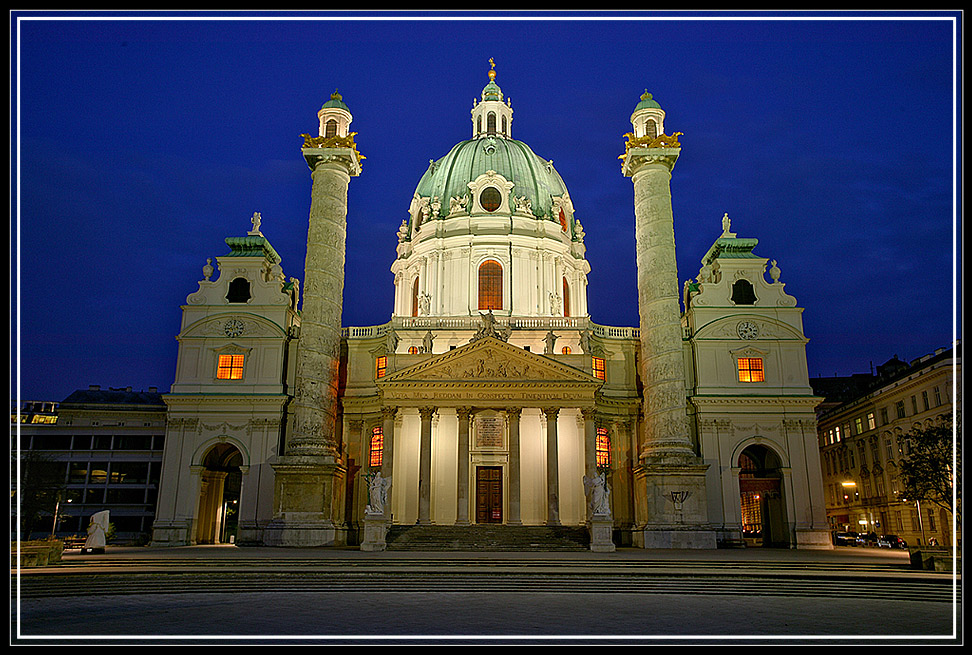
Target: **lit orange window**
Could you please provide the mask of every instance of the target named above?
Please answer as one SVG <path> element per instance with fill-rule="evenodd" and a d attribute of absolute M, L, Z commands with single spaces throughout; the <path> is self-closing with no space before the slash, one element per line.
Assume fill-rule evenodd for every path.
<path fill-rule="evenodd" d="M 416 346 L 413 346 L 409 347 L 408 352 L 410 354 L 418 354 L 418 349 Z"/>
<path fill-rule="evenodd" d="M 764 381 L 763 361 L 762 358 L 738 358 L 738 380 L 741 382 L 760 382 Z"/>
<path fill-rule="evenodd" d="M 597 430 L 595 454 L 596 458 L 596 468 L 610 467 L 610 439 L 606 428 L 598 428 Z"/>
<path fill-rule="evenodd" d="M 383 433 L 381 427 L 374 427 L 370 443 L 369 456 L 369 465 L 372 467 L 379 467 L 382 465 L 383 445 Z"/>
<path fill-rule="evenodd" d="M 571 354 L 571 348 L 568 346 L 564 346 L 562 349 L 562 354 L 567 355 Z"/>
<path fill-rule="evenodd" d="M 218 356 L 217 375 L 217 379 L 221 379 L 238 380 L 243 378 L 243 374 L 244 354 L 227 354 Z"/>
<path fill-rule="evenodd" d="M 563 278 L 563 298 L 564 316 L 569 318 L 570 314 L 570 291 L 568 283 L 566 279 L 567 278 Z"/>
<path fill-rule="evenodd" d="M 594 377 L 602 380 L 606 380 L 605 369 L 605 359 L 597 357 L 592 357 L 592 361 L 593 373 Z"/>
<path fill-rule="evenodd" d="M 386 373 L 387 363 L 387 356 L 381 356 L 376 358 L 376 378 L 380 378 L 384 377 Z"/>
<path fill-rule="evenodd" d="M 562 231 L 567 232 L 568 228 L 568 224 L 566 218 L 565 211 L 561 208 L 559 212 L 559 221 L 562 227 Z"/>
<path fill-rule="evenodd" d="M 503 306 L 503 273 L 501 265 L 497 262 L 492 260 L 487 260 L 479 266 L 479 295 L 478 310 L 501 310 Z"/>

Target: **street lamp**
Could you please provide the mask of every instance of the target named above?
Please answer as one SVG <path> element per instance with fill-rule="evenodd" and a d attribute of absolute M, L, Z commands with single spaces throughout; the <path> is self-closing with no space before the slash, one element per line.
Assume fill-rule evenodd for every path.
<path fill-rule="evenodd" d="M 926 543 L 922 517 L 920 507 L 920 500 L 916 499 L 915 501 L 917 514 L 918 518 L 919 527 L 921 535 L 921 543 L 918 545 L 923 545 Z M 900 500 L 904 502 L 909 502 L 907 498 L 901 496 Z"/>
<path fill-rule="evenodd" d="M 57 500 L 54 512 L 52 529 L 51 536 L 52 541 L 55 537 L 55 534 L 57 526 L 59 522 L 59 507 L 61 500 L 61 493 L 58 493 Z M 73 499 L 68 499 L 64 502 L 71 503 Z"/>

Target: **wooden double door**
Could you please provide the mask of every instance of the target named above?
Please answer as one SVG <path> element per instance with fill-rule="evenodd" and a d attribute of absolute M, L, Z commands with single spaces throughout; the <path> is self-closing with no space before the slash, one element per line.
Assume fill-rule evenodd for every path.
<path fill-rule="evenodd" d="M 476 466 L 476 523 L 503 523 L 503 470 L 501 466 Z"/>

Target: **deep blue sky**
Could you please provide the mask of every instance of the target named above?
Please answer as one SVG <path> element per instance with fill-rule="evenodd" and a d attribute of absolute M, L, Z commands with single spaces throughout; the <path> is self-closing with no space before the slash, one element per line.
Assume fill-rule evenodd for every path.
<path fill-rule="evenodd" d="M 218 20 L 70 20 L 55 20 L 13 20 L 13 85 L 12 354 L 21 367 L 20 398 L 58 400 L 87 385 L 169 389 L 174 375 L 182 303 L 196 288 L 205 260 L 227 254 L 224 237 L 244 235 L 256 210 L 288 276 L 302 277 L 311 181 L 300 151 L 302 133 L 315 133 L 317 111 L 336 87 L 352 111 L 364 172 L 350 182 L 344 325 L 384 324 L 391 314 L 396 232 L 427 164 L 470 135 L 470 108 L 486 82 L 490 56 L 514 110 L 513 135 L 553 162 L 565 181 L 587 234 L 590 315 L 600 325 L 638 325 L 631 181 L 621 176 L 619 160 L 631 112 L 646 87 L 666 111 L 666 130 L 685 133 L 672 184 L 680 283 L 695 276 L 728 211 L 738 236 L 759 238 L 756 254 L 777 260 L 787 289 L 803 308 L 811 376 L 865 372 L 896 354 L 907 360 L 951 343 L 953 332 L 954 61 L 951 20 L 658 20 L 652 13 L 628 20 Z"/>

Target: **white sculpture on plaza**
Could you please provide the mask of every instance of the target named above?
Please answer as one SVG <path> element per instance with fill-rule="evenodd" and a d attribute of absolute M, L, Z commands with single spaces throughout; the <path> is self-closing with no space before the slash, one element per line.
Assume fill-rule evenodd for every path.
<path fill-rule="evenodd" d="M 106 545 L 106 535 L 109 525 L 109 510 L 104 510 L 94 514 L 90 518 L 87 530 L 87 538 L 84 545 L 83 552 L 103 552 Z"/>

